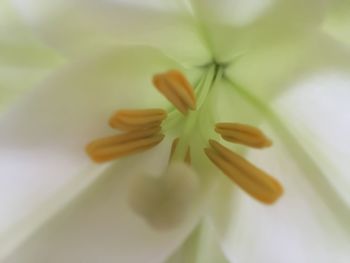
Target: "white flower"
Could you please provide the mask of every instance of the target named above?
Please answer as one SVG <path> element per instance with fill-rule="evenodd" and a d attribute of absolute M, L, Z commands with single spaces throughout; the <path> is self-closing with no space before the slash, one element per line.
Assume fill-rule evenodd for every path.
<path fill-rule="evenodd" d="M 350 154 L 347 145 L 350 123 L 347 115 L 349 92 L 349 51 L 326 35 L 320 28 L 327 10 L 326 1 L 307 1 L 153 1 L 146 4 L 138 1 L 63 1 L 52 3 L 45 1 L 18 1 L 18 6 L 28 20 L 48 44 L 57 48 L 76 61 L 48 79 L 20 105 L 2 119 L 0 134 L 1 163 L 0 167 L 1 193 L 1 256 L 4 262 L 169 262 L 344 262 L 349 259 L 349 195 L 347 191 L 349 183 L 345 164 Z M 151 84 L 152 76 L 174 69 L 181 71 L 195 88 L 197 100 L 197 111 L 191 111 L 184 117 L 175 110 L 172 114 L 177 119 L 186 121 L 200 110 L 200 130 L 172 125 L 165 120 L 167 138 L 178 136 L 182 132 L 205 134 L 205 141 L 191 141 L 190 152 L 199 153 L 208 145 L 207 140 L 215 136 L 213 119 L 261 126 L 275 144 L 269 150 L 246 152 L 246 158 L 280 180 L 285 189 L 283 197 L 272 206 L 264 206 L 236 188 L 232 182 L 199 157 L 190 168 L 182 162 L 168 166 L 170 143 L 166 141 L 155 148 L 104 166 L 92 164 L 83 151 L 86 143 L 97 137 L 117 134 L 105 124 L 115 110 L 127 108 L 143 109 L 173 107 Z M 168 198 L 180 215 L 180 220 L 170 214 L 175 211 L 158 209 L 151 206 L 164 197 Z M 137 175 L 160 175 L 164 172 L 171 176 L 155 184 L 170 191 L 153 192 L 154 178 Z M 180 155 L 175 150 L 174 158 L 186 156 L 186 143 Z M 196 195 L 199 184 L 205 181 L 207 187 Z M 159 231 L 159 226 L 167 228 L 169 221 L 172 227 L 166 231 Z M 246 148 L 236 147 L 236 151 L 243 153 Z M 187 174 L 187 179 L 175 176 Z M 154 198 L 152 204 L 145 201 Z M 167 211 L 159 216 L 158 211 Z M 146 198 L 140 203 L 140 196 Z"/>

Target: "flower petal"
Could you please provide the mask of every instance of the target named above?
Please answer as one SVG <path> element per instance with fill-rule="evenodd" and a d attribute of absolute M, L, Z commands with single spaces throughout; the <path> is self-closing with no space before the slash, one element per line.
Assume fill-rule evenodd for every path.
<path fill-rule="evenodd" d="M 263 114 L 258 110 L 237 91 L 234 85 L 224 79 L 218 83 L 215 106 L 214 111 L 216 113 L 215 120 L 218 122 L 233 122 L 237 123 L 248 124 L 254 126 L 261 121 Z"/>
<path fill-rule="evenodd" d="M 113 44 L 129 44 L 148 45 L 159 48 L 163 51 L 185 63 L 196 64 L 205 64 L 210 58 L 206 46 L 196 28 L 196 24 L 186 5 L 180 1 L 124 1 L 120 0 L 106 1 L 81 0 L 73 1 L 62 1 L 55 3 L 42 0 L 33 0 L 27 1 L 15 0 L 15 2 L 25 16 L 50 44 L 64 51 L 69 54 L 90 53 Z"/>
<path fill-rule="evenodd" d="M 296 79 L 306 76 L 323 68 L 350 68 L 350 51 L 325 35 L 313 33 L 301 38 L 288 38 L 266 45 L 263 44 L 252 49 L 238 57 L 226 71 L 226 77 L 236 84 L 242 86 L 248 92 L 253 94 L 262 100 L 267 100 L 274 97 Z"/>
<path fill-rule="evenodd" d="M 59 54 L 40 43 L 31 31 L 28 26 L 23 23 L 20 18 L 18 13 L 13 9 L 8 1 L 6 0 L 0 2 L 0 55 L 1 59 L 0 64 L 0 110 L 9 105 L 20 95 L 26 92 L 48 74 L 54 68 L 60 65 L 63 61 Z"/>
<path fill-rule="evenodd" d="M 350 3 L 349 1 L 339 0 L 331 0 L 332 5 L 323 24 L 323 28 L 333 37 L 340 41 L 342 41 L 348 45 L 350 45 Z"/>
<path fill-rule="evenodd" d="M 307 180 L 312 176 L 318 177 L 317 170 L 310 169 L 300 155 L 291 154 L 290 149 L 293 145 L 280 140 L 272 130 L 268 134 L 273 134 L 274 146 L 269 150 L 262 152 L 249 152 L 248 158 L 271 174 L 277 177 L 285 187 L 285 194 L 275 205 L 267 207 L 256 202 L 246 195 L 236 193 L 233 202 L 229 199 L 220 198 L 221 203 L 214 203 L 219 207 L 224 200 L 226 213 L 216 214 L 213 221 L 223 241 L 222 245 L 226 255 L 234 262 L 260 262 L 264 263 L 273 262 L 322 262 L 326 263 L 331 261 L 346 262 L 349 258 L 349 230 L 346 221 L 346 217 L 338 221 L 338 214 L 333 211 L 344 209 L 334 202 L 332 208 L 323 202 L 322 192 L 316 192 L 318 181 Z M 346 211 L 338 211 L 344 214 Z"/>
<path fill-rule="evenodd" d="M 327 9 L 326 1 L 320 0 L 312 0 L 308 1 L 298 0 L 233 0 L 235 1 L 226 0 L 212 1 L 192 0 L 195 12 L 199 17 L 202 23 L 203 31 L 206 35 L 212 51 L 216 59 L 221 62 L 226 62 L 240 54 L 251 50 L 262 45 L 268 45 L 281 40 L 308 34 L 319 25 L 324 14 Z"/>
<path fill-rule="evenodd" d="M 28 263 L 33 262 L 84 262 L 88 263 L 103 262 L 147 262 L 151 263 L 162 262 L 183 242 L 197 223 L 201 215 L 201 202 L 194 204 L 189 214 L 182 223 L 178 225 L 170 231 L 159 231 L 146 224 L 143 219 L 130 208 L 128 200 L 128 193 L 134 176 L 145 171 L 155 172 L 160 170 L 158 163 L 166 162 L 169 146 L 162 149 L 153 151 L 146 156 L 133 158 L 119 163 L 110 168 L 93 184 L 77 198 L 44 224 L 24 242 L 20 246 L 13 250 L 11 254 L 4 262 Z"/>
<path fill-rule="evenodd" d="M 267 0 L 260 1 L 254 0 L 236 0 L 232 1 L 228 0 L 221 0 L 213 2 L 209 0 L 192 0 L 193 8 L 204 21 L 205 22 L 210 22 L 215 23 L 221 25 L 227 25 L 238 26 L 248 24 L 252 22 L 259 17 L 264 15 L 270 9 L 272 5 L 276 4 L 275 1 Z"/>
<path fill-rule="evenodd" d="M 0 123 L 0 152 L 1 208 L 2 214 L 0 232 L 41 205 L 45 199 L 80 173 L 91 163 L 84 151 L 86 144 L 97 137 L 115 133 L 112 129 L 108 129 L 108 119 L 115 110 L 122 107 L 154 107 L 165 105 L 166 101 L 152 86 L 151 81 L 153 74 L 172 68 L 181 69 L 179 65 L 154 49 L 138 47 L 139 48 L 121 48 L 103 53 L 99 56 L 81 61 L 69 66 L 50 78 L 39 88 L 32 93 L 19 105 L 11 111 L 4 115 Z M 191 78 L 191 71 L 187 75 Z"/>
<path fill-rule="evenodd" d="M 350 186 L 349 167 L 348 163 L 350 155 L 350 151 L 349 147 L 350 143 L 349 137 L 350 131 L 350 117 L 348 113 L 350 110 L 350 76 L 349 71 L 322 71 L 298 82 L 287 92 L 275 102 L 275 108 L 281 116 L 287 116 L 286 123 L 290 132 L 300 139 L 300 143 L 304 149 L 317 162 L 329 181 L 350 207 L 350 195 L 349 190 Z"/>

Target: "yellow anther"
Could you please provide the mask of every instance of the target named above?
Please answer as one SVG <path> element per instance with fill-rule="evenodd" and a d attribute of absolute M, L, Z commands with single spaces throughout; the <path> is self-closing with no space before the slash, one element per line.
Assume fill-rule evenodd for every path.
<path fill-rule="evenodd" d="M 153 127 L 159 126 L 166 117 L 167 116 L 167 112 L 161 109 L 147 109 L 145 110 L 120 110 L 117 112 L 110 118 L 109 123 L 112 128 L 120 129 L 125 131 L 129 131 L 141 129 L 145 129 Z"/>
<path fill-rule="evenodd" d="M 209 143 L 212 148 L 206 148 L 205 152 L 209 159 L 224 173 L 250 195 L 263 203 L 270 204 L 276 201 L 283 193 L 283 189 L 277 180 L 272 177 L 253 165 L 242 157 L 236 154 L 214 140 L 210 140 Z"/>
<path fill-rule="evenodd" d="M 170 155 L 170 160 L 171 160 L 174 154 L 179 141 L 179 138 L 175 138 L 177 139 L 174 139 L 172 145 Z M 185 158 L 184 159 L 185 163 L 189 164 L 190 166 L 191 164 L 191 158 L 190 147 L 188 146 Z"/>
<path fill-rule="evenodd" d="M 222 137 L 224 139 L 228 141 L 236 143 L 245 145 L 256 148 L 263 148 L 271 146 L 272 142 L 264 135 L 262 131 L 255 127 L 243 124 L 233 123 L 217 123 L 216 126 L 215 131 L 219 133 Z"/>
<path fill-rule="evenodd" d="M 160 143 L 163 139 L 164 135 L 160 133 L 160 127 L 154 127 L 156 128 L 145 129 L 136 131 L 132 131 L 124 134 L 114 136 L 98 139 L 92 142 L 86 147 L 86 151 L 91 158 L 97 163 L 104 162 L 120 158 L 129 155 L 144 151 L 153 147 Z"/>
<path fill-rule="evenodd" d="M 193 89 L 191 85 L 181 72 L 174 70 L 172 70 L 165 73 L 158 74 L 153 77 L 153 82 L 156 88 L 175 106 L 178 110 L 184 114 L 187 114 L 188 110 L 190 109 L 194 110 L 196 106 L 196 102 L 195 95 Z"/>

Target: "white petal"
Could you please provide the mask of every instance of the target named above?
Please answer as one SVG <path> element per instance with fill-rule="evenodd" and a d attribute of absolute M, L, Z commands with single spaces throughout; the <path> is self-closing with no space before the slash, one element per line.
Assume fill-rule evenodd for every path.
<path fill-rule="evenodd" d="M 289 129 L 296 137 L 300 138 L 300 143 L 306 152 L 308 152 L 314 161 L 317 162 L 330 182 L 350 207 L 350 178 L 349 174 L 350 142 L 350 118 L 349 114 L 350 108 L 350 76 L 349 71 L 321 71 L 305 79 L 299 81 L 293 85 L 293 87 L 276 101 L 275 108 L 279 115 L 284 117 Z"/>
<path fill-rule="evenodd" d="M 324 14 L 327 9 L 326 1 L 322 0 L 313 0 L 309 1 L 297 0 L 236 0 L 232 1 L 226 0 L 212 1 L 208 0 L 204 1 L 192 0 L 195 11 L 203 24 L 203 30 L 206 34 L 207 40 L 216 59 L 221 62 L 226 62 L 231 59 L 240 54 L 251 50 L 262 45 L 266 45 L 273 44 L 278 41 L 284 40 L 303 35 L 307 35 L 319 25 Z"/>
<path fill-rule="evenodd" d="M 232 1 L 228 0 L 220 0 L 215 2 L 208 0 L 200 1 L 196 0 L 192 0 L 194 8 L 200 17 L 205 20 L 209 21 L 216 24 L 227 24 L 239 26 L 251 23 L 260 16 L 263 16 L 275 2 L 274 0 L 265 0 L 261 1 L 253 0 L 236 0 Z"/>
<path fill-rule="evenodd" d="M 82 163 L 80 160 L 72 165 L 68 162 L 64 163 L 57 158 L 54 163 L 52 161 L 45 166 L 46 170 L 42 168 L 35 167 L 35 160 L 31 166 L 27 164 L 19 166 L 25 171 L 18 176 L 13 176 L 1 179 L 2 187 L 6 190 L 2 192 L 2 197 L 7 206 L 5 209 L 1 219 L 1 227 L 7 229 L 1 229 L 0 242 L 1 246 L 0 253 L 0 260 L 7 258 L 16 248 L 44 223 L 75 198 L 90 185 L 91 186 L 106 167 L 95 167 L 91 165 L 86 165 L 85 169 L 76 166 Z M 43 178 L 43 173 L 51 175 L 56 171 L 55 176 L 64 169 L 57 169 L 57 165 L 65 165 L 66 173 L 53 177 Z M 25 173 L 29 171 L 33 173 L 30 176 Z M 9 175 L 14 171 L 9 170 Z M 65 158 L 71 157 L 66 154 Z M 74 159 L 70 158 L 73 164 Z M 50 159 L 44 157 L 43 160 Z M 26 177 L 24 181 L 22 177 Z"/>
<path fill-rule="evenodd" d="M 134 108 L 163 106 L 166 101 L 151 84 L 152 75 L 170 68 L 181 68 L 168 58 L 151 48 L 133 48 L 118 49 L 104 53 L 97 57 L 84 60 L 68 67 L 50 78 L 17 107 L 3 116 L 0 125 L 0 189 L 1 200 L 0 204 L 2 213 L 0 232 L 41 205 L 47 197 L 71 180 L 86 168 L 90 161 L 84 152 L 85 145 L 93 139 L 115 133 L 113 129 L 108 129 L 108 119 L 113 112 L 121 107 Z"/>
<path fill-rule="evenodd" d="M 321 69 L 336 68 L 350 68 L 350 51 L 326 36 L 318 33 L 316 34 L 310 34 L 301 38 L 288 38 L 275 42 L 271 42 L 267 45 L 263 44 L 247 50 L 247 52 L 240 55 L 236 59 L 226 71 L 227 77 L 233 82 L 240 86 L 247 92 L 263 100 L 269 100 L 277 95 L 297 79 L 312 73 Z"/>
<path fill-rule="evenodd" d="M 159 171 L 158 162 L 164 162 L 167 157 L 168 147 L 162 150 L 154 150 L 142 157 L 134 157 L 119 163 L 109 169 L 90 187 L 62 210 L 44 224 L 8 257 L 3 262 L 29 263 L 44 262 L 65 262 L 69 263 L 78 262 L 94 263 L 99 262 L 143 262 L 150 263 L 163 262 L 186 238 L 201 217 L 200 206 L 194 206 L 187 218 L 181 224 L 169 231 L 162 231 L 156 230 L 145 223 L 143 219 L 130 208 L 128 200 L 128 193 L 133 177 L 139 173 Z"/>
<path fill-rule="evenodd" d="M 252 162 L 280 180 L 284 187 L 285 193 L 277 203 L 271 206 L 263 205 L 245 194 L 238 190 L 234 196 L 234 200 L 220 198 L 221 202 L 215 204 L 226 209 L 226 213 L 214 217 L 214 223 L 223 239 L 222 245 L 226 255 L 233 262 L 260 263 L 281 262 L 287 263 L 298 262 L 318 262 L 322 263 L 333 262 L 346 263 L 350 257 L 349 240 L 348 217 L 338 218 L 339 214 L 346 215 L 346 211 L 334 211 L 344 209 L 335 202 L 331 208 L 320 192 L 316 191 L 319 185 L 318 178 L 318 170 L 309 166 L 307 162 L 300 153 L 290 152 L 291 148 L 295 147 L 292 142 L 285 145 L 285 141 L 279 141 L 271 129 L 268 134 L 273 137 L 274 145 L 270 150 L 249 152 L 248 157 Z M 325 190 L 324 195 L 329 195 Z M 229 194 L 224 197 L 229 198 Z"/>
<path fill-rule="evenodd" d="M 205 64 L 210 58 L 205 45 L 196 27 L 196 23 L 189 11 L 187 5 L 181 1 L 127 1 L 109 0 L 97 1 L 92 0 L 60 1 L 55 3 L 51 1 L 41 0 L 15 0 L 17 6 L 36 29 L 47 41 L 51 45 L 63 50 L 69 54 L 76 54 L 95 51 L 112 44 L 143 44 L 159 48 L 168 54 L 175 57 L 184 63 L 199 64 Z"/>

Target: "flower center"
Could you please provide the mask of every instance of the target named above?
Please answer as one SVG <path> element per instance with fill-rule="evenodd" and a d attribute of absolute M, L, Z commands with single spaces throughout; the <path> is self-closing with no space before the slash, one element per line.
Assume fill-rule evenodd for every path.
<path fill-rule="evenodd" d="M 153 76 L 153 83 L 156 89 L 175 107 L 168 112 L 162 109 L 150 109 L 138 110 L 126 109 L 120 110 L 113 114 L 109 122 L 110 126 L 124 132 L 119 135 L 98 139 L 87 145 L 86 150 L 91 159 L 97 162 L 106 162 L 150 149 L 160 143 L 168 132 L 177 124 L 182 124 L 178 137 L 174 140 L 170 152 L 169 162 L 180 161 L 191 165 L 191 137 L 197 132 L 196 125 L 204 114 L 206 118 L 211 118 L 203 111 L 214 96 L 212 94 L 218 86 L 217 82 L 222 78 L 222 68 L 216 65 L 210 68 L 195 89 L 181 72 L 173 70 Z M 270 204 L 276 201 L 283 194 L 283 188 L 275 179 L 240 156 L 205 134 L 206 141 L 201 148 L 212 163 L 248 194 L 263 203 Z M 258 128 L 238 123 L 213 123 L 212 130 L 219 134 L 225 141 L 259 149 L 271 146 L 272 142 Z"/>

